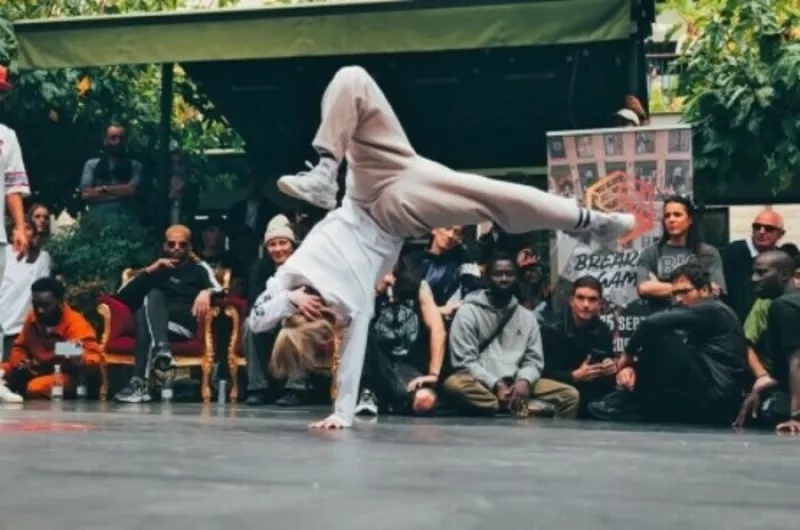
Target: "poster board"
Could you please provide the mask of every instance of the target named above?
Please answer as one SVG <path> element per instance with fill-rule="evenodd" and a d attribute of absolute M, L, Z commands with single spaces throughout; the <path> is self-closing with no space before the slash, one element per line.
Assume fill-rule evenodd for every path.
<path fill-rule="evenodd" d="M 551 242 L 551 267 L 554 309 L 559 312 L 566 309 L 573 281 L 586 274 L 599 279 L 603 286 L 605 302 L 602 317 L 615 333 L 615 352 L 623 351 L 629 337 L 650 311 L 649 305 L 637 297 L 637 265 L 641 251 L 656 242 L 661 235 L 661 221 L 664 198 L 675 195 L 691 196 L 693 185 L 691 127 L 682 125 L 665 127 L 643 127 L 553 132 L 547 133 L 548 169 L 548 187 L 550 192 L 563 197 L 573 198 L 582 206 L 603 211 L 627 212 L 637 215 L 638 229 L 619 241 L 617 252 L 604 255 L 592 253 L 587 242 L 557 231 Z"/>

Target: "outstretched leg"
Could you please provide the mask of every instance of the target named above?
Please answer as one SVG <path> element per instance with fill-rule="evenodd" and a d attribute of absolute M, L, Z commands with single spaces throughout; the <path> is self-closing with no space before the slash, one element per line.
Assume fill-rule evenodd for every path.
<path fill-rule="evenodd" d="M 494 221 L 508 233 L 519 233 L 544 229 L 594 232 L 602 246 L 616 246 L 616 240 L 634 228 L 635 217 L 625 214 L 609 214 L 580 208 L 575 200 L 558 197 L 532 187 L 503 182 L 476 175 L 460 173 L 416 154 L 385 96 L 375 81 L 362 67 L 346 67 L 337 72 L 323 95 L 322 121 L 313 145 L 321 155 L 320 163 L 308 173 L 281 177 L 279 188 L 289 195 L 329 209 L 335 207 L 336 177 L 339 163 L 346 157 L 348 162 L 347 196 L 365 208 L 382 228 L 391 234 L 403 237 L 421 235 L 436 227 L 457 224 L 469 225 L 488 220 Z"/>

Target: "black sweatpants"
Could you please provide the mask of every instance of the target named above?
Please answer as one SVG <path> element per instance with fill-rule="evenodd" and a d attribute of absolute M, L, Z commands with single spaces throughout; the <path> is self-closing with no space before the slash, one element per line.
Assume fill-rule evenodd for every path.
<path fill-rule="evenodd" d="M 709 424 L 727 424 L 734 419 L 739 406 L 733 399 L 725 403 L 714 400 L 709 389 L 710 378 L 701 352 L 693 350 L 674 332 L 663 336 L 655 343 L 650 345 L 640 353 L 637 359 L 635 393 L 646 417 L 651 421 Z"/>
<path fill-rule="evenodd" d="M 134 376 L 147 379 L 149 372 L 150 360 L 152 349 L 155 344 L 166 343 L 173 341 L 189 340 L 194 337 L 197 329 L 197 321 L 191 313 L 191 306 L 185 309 L 169 311 L 164 293 L 159 289 L 151 289 L 144 298 L 144 303 L 136 312 L 136 334 Z"/>
<path fill-rule="evenodd" d="M 375 340 L 371 333 L 368 341 L 364 368 L 361 385 L 372 390 L 377 398 L 381 408 L 391 408 L 393 412 L 406 413 L 411 411 L 414 393 L 408 391 L 408 384 L 417 377 L 424 375 L 419 367 L 394 357 L 390 352 L 383 351 Z"/>

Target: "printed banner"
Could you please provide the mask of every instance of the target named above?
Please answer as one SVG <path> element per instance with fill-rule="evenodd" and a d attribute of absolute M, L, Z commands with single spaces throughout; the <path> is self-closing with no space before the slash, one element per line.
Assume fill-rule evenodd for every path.
<path fill-rule="evenodd" d="M 673 195 L 691 195 L 693 183 L 692 174 L 691 129 L 687 125 L 667 128 L 652 127 L 553 132 L 547 133 L 549 191 L 558 195 L 572 198 L 585 207 L 610 212 L 627 212 L 635 214 L 638 220 L 637 230 L 619 241 L 618 251 L 604 255 L 592 254 L 586 242 L 559 232 L 551 242 L 551 264 L 554 308 L 560 312 L 566 308 L 573 280 L 585 275 L 597 277 L 603 285 L 605 302 L 603 317 L 615 333 L 615 351 L 622 352 L 628 339 L 641 320 L 649 314 L 649 306 L 637 297 L 637 265 L 641 251 L 656 242 L 660 236 L 663 199 Z"/>

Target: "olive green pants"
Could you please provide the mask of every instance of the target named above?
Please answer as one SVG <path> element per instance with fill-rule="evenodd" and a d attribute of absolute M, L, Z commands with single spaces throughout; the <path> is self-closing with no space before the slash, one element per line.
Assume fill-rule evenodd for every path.
<path fill-rule="evenodd" d="M 501 404 L 494 393 L 474 377 L 465 373 L 457 373 L 448 377 L 444 383 L 444 387 L 457 406 L 461 407 L 466 412 L 485 414 L 493 414 L 500 410 Z M 556 418 L 576 418 L 579 404 L 579 392 L 573 387 L 551 379 L 541 378 L 531 385 L 531 398 L 540 400 L 554 406 Z"/>

